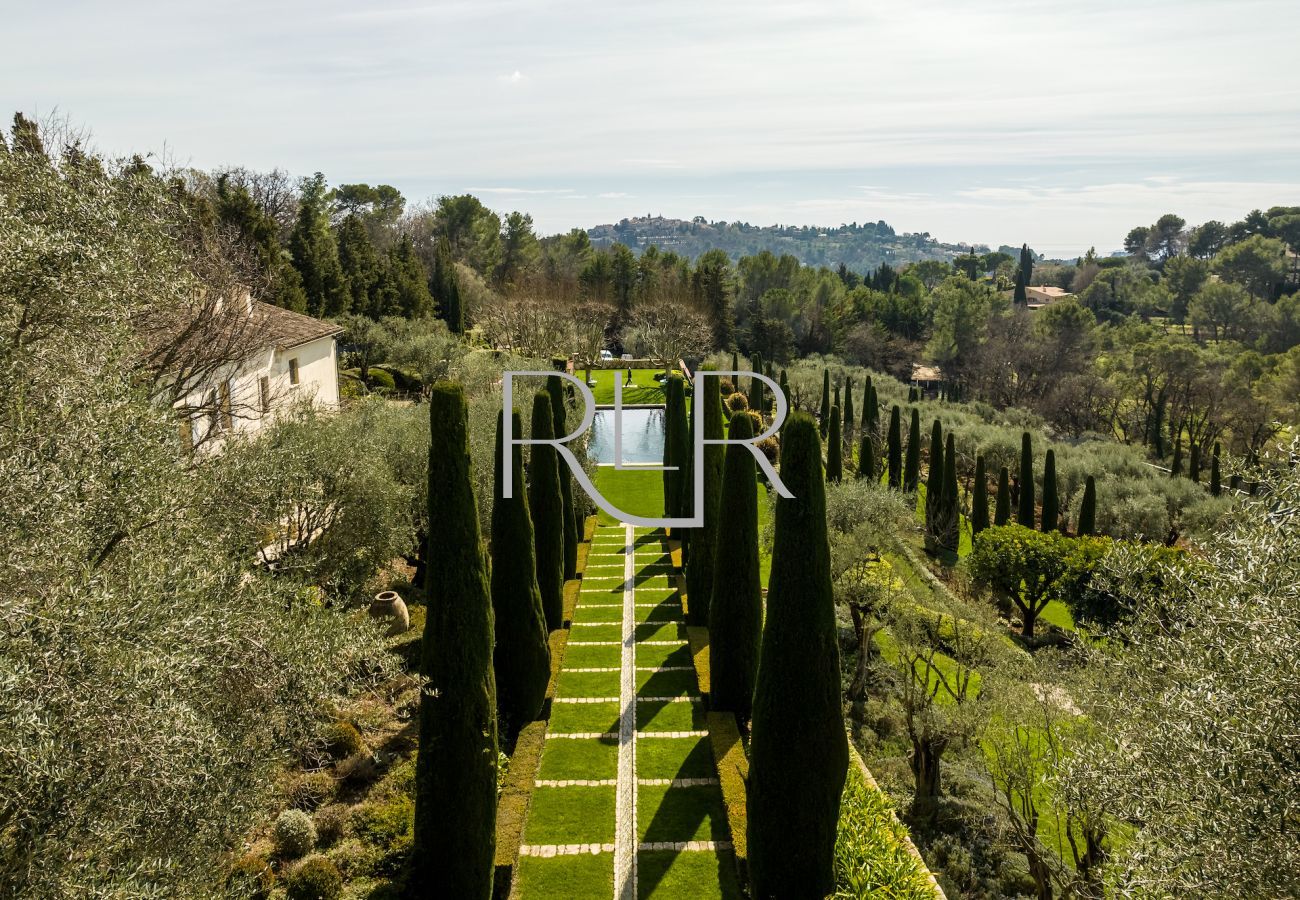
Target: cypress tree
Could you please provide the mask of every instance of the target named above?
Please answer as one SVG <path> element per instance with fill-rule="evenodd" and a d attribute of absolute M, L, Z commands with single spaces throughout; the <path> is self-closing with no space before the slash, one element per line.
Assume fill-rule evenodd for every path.
<path fill-rule="evenodd" d="M 1017 515 L 1017 521 L 1020 525 L 1033 529 L 1035 522 L 1035 495 L 1033 471 L 1032 441 L 1029 432 L 1024 432 L 1022 436 L 1022 445 L 1019 475 L 1019 501 Z"/>
<path fill-rule="evenodd" d="M 695 530 L 691 537 L 690 553 L 686 568 L 689 624 L 704 626 L 708 624 L 712 588 L 714 583 L 715 551 L 718 538 L 718 519 L 726 448 L 720 444 L 705 444 L 703 452 L 703 526 Z M 696 402 L 704 401 L 703 418 L 704 438 L 719 440 L 724 437 L 722 404 L 720 395 L 716 392 L 698 389 L 694 395 Z M 694 499 L 683 502 L 682 512 L 687 513 Z M 693 491 L 693 483 L 683 485 L 683 490 Z M 693 452 L 693 444 L 683 450 L 689 455 Z"/>
<path fill-rule="evenodd" d="M 686 465 L 689 448 L 683 451 L 688 442 L 686 405 L 683 379 L 680 373 L 672 372 L 665 383 L 665 405 L 664 452 L 663 465 L 670 468 L 663 471 L 663 481 L 665 516 L 669 518 L 678 518 L 680 509 L 680 486 L 682 474 L 679 470 Z"/>
<path fill-rule="evenodd" d="M 295 267 L 301 277 L 309 314 L 318 317 L 332 317 L 347 312 L 350 299 L 339 259 L 336 239 L 329 223 L 327 186 L 323 174 L 318 173 L 303 182 L 297 220 L 289 239 L 288 247 Z"/>
<path fill-rule="evenodd" d="M 1210 491 L 1213 496 L 1220 496 L 1222 492 L 1220 458 L 1216 451 L 1211 460 L 1210 483 Z"/>
<path fill-rule="evenodd" d="M 855 422 L 852 388 L 852 378 L 846 380 L 844 388 L 844 400 L 842 424 L 845 437 L 847 441 L 853 433 Z"/>
<path fill-rule="evenodd" d="M 989 516 L 987 490 L 986 464 L 984 456 L 977 454 L 971 501 L 971 522 L 972 536 L 976 535 L 989 527 Z"/>
<path fill-rule="evenodd" d="M 927 533 L 937 537 L 936 527 L 943 489 L 943 454 L 944 448 L 942 426 L 937 418 L 933 423 L 929 450 L 925 505 L 925 521 Z"/>
<path fill-rule="evenodd" d="M 761 414 L 766 413 L 766 405 L 763 382 L 757 376 L 751 376 L 750 383 L 749 401 L 750 407 Z M 760 374 L 763 370 L 762 357 L 760 353 L 754 352 L 751 363 L 752 371 Z"/>
<path fill-rule="evenodd" d="M 1076 526 L 1076 536 L 1094 535 L 1096 531 L 1095 523 L 1096 503 L 1096 489 L 1094 476 L 1089 475 L 1086 479 L 1084 491 Z"/>
<path fill-rule="evenodd" d="M 848 747 L 841 706 L 841 672 L 831 584 L 824 487 L 817 427 L 805 413 L 794 414 L 787 429 L 780 475 L 794 496 L 777 502 L 772 569 L 754 698 L 748 791 L 748 839 L 750 871 L 756 898 L 822 898 L 834 889 L 834 856 L 840 801 L 848 766 Z"/>
<path fill-rule="evenodd" d="M 879 405 L 877 395 L 873 383 L 868 379 L 865 393 L 866 401 L 863 408 L 863 428 L 877 435 L 879 428 Z"/>
<path fill-rule="evenodd" d="M 1190 445 L 1188 475 L 1189 480 L 1199 484 L 1200 472 L 1200 446 L 1194 443 Z"/>
<path fill-rule="evenodd" d="M 471 480 L 466 406 L 461 386 L 443 380 L 434 386 L 429 400 L 431 423 L 428 486 L 430 556 L 443 564 L 438 577 L 427 579 L 427 617 L 422 639 L 421 673 L 429 682 L 421 693 L 413 834 L 409 885 L 415 896 L 451 896 L 487 900 L 493 887 L 498 760 L 495 691 L 492 662 L 494 640 L 493 618 L 478 518 Z"/>
<path fill-rule="evenodd" d="M 1176 478 L 1182 476 L 1182 450 L 1181 439 L 1178 439 L 1175 444 L 1171 466 L 1171 477 Z"/>
<path fill-rule="evenodd" d="M 709 696 L 712 709 L 735 713 L 740 722 L 747 722 L 751 711 L 762 629 L 762 604 L 759 559 L 755 459 L 744 446 L 726 445 L 715 548 L 712 594 L 709 613 L 711 687 Z M 741 411 L 731 416 L 729 435 L 733 441 L 753 437 L 752 417 Z M 727 560 L 725 565 L 716 564 L 716 560 Z"/>
<path fill-rule="evenodd" d="M 832 398 L 832 408 L 838 407 L 842 409 L 841 396 L 841 386 L 837 383 L 834 387 Z"/>
<path fill-rule="evenodd" d="M 739 371 L 739 359 L 737 351 L 733 350 L 731 362 L 731 367 L 733 371 Z M 740 391 L 739 375 L 733 375 L 735 391 Z"/>
<path fill-rule="evenodd" d="M 1000 468 L 998 487 L 996 496 L 995 507 L 994 526 L 1006 525 L 1010 519 L 1011 500 L 1010 495 L 1009 472 L 1008 467 L 1004 466 Z"/>
<path fill-rule="evenodd" d="M 1054 450 L 1050 449 L 1046 450 L 1043 483 L 1043 490 L 1041 520 L 1041 531 L 1050 532 L 1059 528 L 1059 511 L 1058 488 L 1055 471 L 1055 461 Z"/>
<path fill-rule="evenodd" d="M 528 502 L 533 522 L 537 582 L 548 629 L 554 630 L 563 626 L 564 543 L 563 504 L 556 451 L 551 445 L 531 445 L 528 492 Z M 554 422 L 549 392 L 539 388 L 534 397 L 531 422 L 531 438 L 539 440 L 553 439 Z"/>
<path fill-rule="evenodd" d="M 946 438 L 946 450 L 944 456 L 944 462 L 941 504 L 939 508 L 943 536 L 942 545 L 955 554 L 959 548 L 960 525 L 960 501 L 956 467 L 955 441 L 953 433 L 949 433 Z"/>
<path fill-rule="evenodd" d="M 456 271 L 450 243 L 445 235 L 439 240 L 435 253 L 433 270 L 430 274 L 429 290 L 438 305 L 439 314 L 447 323 L 450 331 L 457 334 L 463 333 L 465 329 L 464 314 L 460 291 L 458 275 Z"/>
<path fill-rule="evenodd" d="M 825 439 L 828 433 L 831 404 L 830 379 L 828 368 L 823 370 L 823 383 L 820 408 L 819 413 L 819 431 L 822 438 Z"/>
<path fill-rule="evenodd" d="M 903 491 L 910 493 L 916 492 L 919 480 L 920 450 L 920 428 L 919 411 L 914 407 L 911 411 L 908 446 L 907 446 L 903 478 Z"/>
<path fill-rule="evenodd" d="M 831 483 L 840 483 L 843 474 L 840 406 L 832 406 L 830 421 L 829 436 L 826 453 L 826 480 Z"/>
<path fill-rule="evenodd" d="M 492 513 L 491 570 L 491 592 L 496 640 L 493 656 L 493 668 L 496 680 L 499 718 L 505 725 L 506 743 L 510 745 L 522 726 L 537 717 L 544 701 L 550 675 L 550 657 L 547 628 L 536 574 L 533 526 L 528 505 L 521 446 L 514 445 L 512 455 L 512 499 L 503 498 L 503 466 L 502 433 L 505 413 L 503 409 L 498 419 L 495 461 L 496 489 Z M 518 411 L 512 411 L 513 435 L 522 436 L 521 416 Z"/>
<path fill-rule="evenodd" d="M 887 455 L 888 481 L 889 487 L 896 490 L 901 488 L 902 461 L 900 409 L 897 404 L 892 407 L 887 440 Z"/>
<path fill-rule="evenodd" d="M 857 477 L 875 479 L 877 475 L 877 464 L 875 458 L 875 451 L 874 440 L 869 432 L 864 431 L 861 438 Z"/>
<path fill-rule="evenodd" d="M 559 477 L 564 514 L 563 525 L 564 537 L 564 579 L 575 578 L 577 553 L 579 538 L 573 493 L 572 476 L 569 466 L 561 461 L 557 453 L 557 462 L 559 466 Z M 560 375 L 550 375 L 547 379 L 547 390 L 550 396 L 553 419 L 553 429 L 556 437 L 567 437 L 567 407 Z"/>

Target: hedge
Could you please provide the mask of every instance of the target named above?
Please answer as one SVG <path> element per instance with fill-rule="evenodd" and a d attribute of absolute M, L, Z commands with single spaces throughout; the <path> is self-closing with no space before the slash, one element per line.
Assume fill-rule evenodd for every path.
<path fill-rule="evenodd" d="M 707 726 L 729 828 L 731 833 L 734 856 L 741 884 L 748 882 L 748 851 L 747 842 L 748 826 L 746 786 L 749 773 L 749 765 L 735 716 L 728 712 L 709 711 L 706 715 Z"/>
<path fill-rule="evenodd" d="M 524 829 L 545 740 L 547 721 L 541 718 L 525 726 L 519 733 L 497 808 L 496 843 L 493 894 L 494 900 L 504 900 L 508 897 L 523 838 Z"/>

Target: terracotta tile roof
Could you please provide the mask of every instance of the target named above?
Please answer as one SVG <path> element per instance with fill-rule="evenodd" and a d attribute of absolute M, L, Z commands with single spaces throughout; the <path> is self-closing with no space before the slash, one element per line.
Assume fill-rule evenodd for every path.
<path fill-rule="evenodd" d="M 259 301 L 253 301 L 252 313 L 256 321 L 256 331 L 277 349 L 286 350 L 325 337 L 338 335 L 344 330 L 337 325 Z"/>

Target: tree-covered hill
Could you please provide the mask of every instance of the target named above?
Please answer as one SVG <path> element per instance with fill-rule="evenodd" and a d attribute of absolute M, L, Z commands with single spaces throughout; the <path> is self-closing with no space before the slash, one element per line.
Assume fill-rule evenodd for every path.
<path fill-rule="evenodd" d="M 850 269 L 861 271 L 872 270 L 887 262 L 892 265 L 929 259 L 950 260 L 970 249 L 968 245 L 943 244 L 930 237 L 929 233 L 898 233 L 883 220 L 875 223 L 854 223 L 831 227 L 781 225 L 759 226 L 741 222 L 710 222 L 699 216 L 690 221 L 656 216 L 624 218 L 616 224 L 598 225 L 587 230 L 593 244 L 604 247 L 621 242 L 637 252 L 652 245 L 693 260 L 711 249 L 721 249 L 734 260 L 766 250 L 778 256 L 789 253 L 805 265 L 835 267 L 842 263 Z"/>

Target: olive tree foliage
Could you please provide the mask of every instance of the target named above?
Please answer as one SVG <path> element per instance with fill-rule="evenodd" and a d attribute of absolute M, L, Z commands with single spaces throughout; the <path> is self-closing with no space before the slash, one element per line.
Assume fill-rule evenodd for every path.
<path fill-rule="evenodd" d="M 133 321 L 176 312 L 204 287 L 179 233 L 192 226 L 182 197 L 138 164 L 119 168 L 78 153 L 53 162 L 38 154 L 0 152 L 0 622 L 0 895 L 30 897 L 214 896 L 222 891 L 224 855 L 266 807 L 282 753 L 310 736 L 323 706 L 362 671 L 382 672 L 387 659 L 372 624 L 325 607 L 296 576 L 272 577 L 240 548 L 224 543 L 225 526 L 205 515 L 222 487 L 223 456 L 190 456 L 182 452 L 174 413 L 151 397 L 146 350 Z"/>
<path fill-rule="evenodd" d="M 1116 586 L 1156 592 L 1132 598 L 1123 648 L 1113 653 L 1095 652 L 1095 664 L 1108 676 L 1099 694 L 1113 714 L 1111 751 L 1079 773 L 1108 788 L 1114 817 L 1140 823 L 1135 835 L 1118 853 L 1112 880 L 1121 895 L 1229 897 L 1294 895 L 1300 888 L 1300 844 L 1296 840 L 1300 794 L 1300 766 L 1295 735 L 1300 734 L 1300 705 L 1296 701 L 1293 660 L 1300 638 L 1300 470 L 1280 466 L 1268 496 L 1247 500 L 1235 509 L 1215 540 L 1204 545 L 1204 564 L 1169 572 L 1178 581 L 1124 578 L 1122 554 L 1109 554 L 1105 569 L 1121 569 Z M 1179 596 L 1176 604 L 1165 602 L 1170 591 Z"/>
<path fill-rule="evenodd" d="M 835 604 L 847 608 L 857 640 L 857 654 L 853 677 L 848 689 L 849 699 L 864 699 L 876 633 L 883 628 L 889 606 L 902 588 L 881 560 L 881 553 L 893 547 L 897 534 L 910 520 L 909 506 L 897 492 L 885 489 L 878 482 L 856 479 L 827 486 L 827 518 L 831 557 L 831 576 Z"/>

